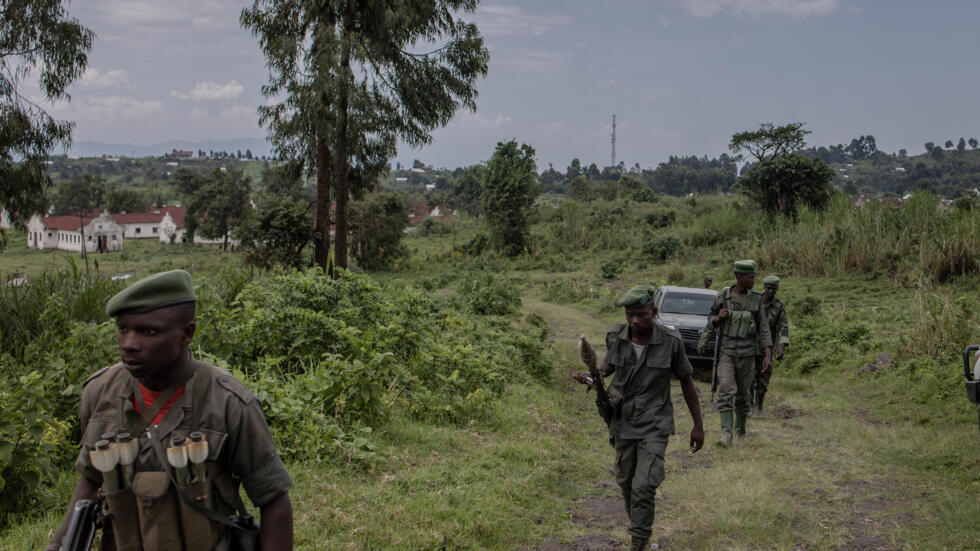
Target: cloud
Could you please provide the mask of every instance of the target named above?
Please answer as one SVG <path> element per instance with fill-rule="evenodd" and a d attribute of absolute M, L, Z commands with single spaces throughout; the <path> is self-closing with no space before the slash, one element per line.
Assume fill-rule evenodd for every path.
<path fill-rule="evenodd" d="M 110 70 L 104 72 L 94 67 L 89 67 L 78 82 L 78 86 L 83 89 L 101 90 L 110 89 L 132 89 L 136 86 L 128 81 L 128 75 L 127 71 L 120 69 Z"/>
<path fill-rule="evenodd" d="M 759 16 L 768 14 L 793 17 L 822 16 L 832 15 L 837 12 L 840 7 L 839 0 L 681 0 L 682 5 L 695 17 L 713 17 L 725 11 L 738 15 L 746 15 Z"/>
<path fill-rule="evenodd" d="M 476 22 L 481 32 L 488 36 L 540 36 L 546 34 L 556 27 L 567 25 L 573 20 L 570 16 L 562 14 L 532 14 L 524 12 L 522 8 L 517 6 L 491 5 L 483 5 L 478 8 L 475 16 Z"/>
<path fill-rule="evenodd" d="M 224 121 L 233 122 L 247 121 L 248 122 L 257 123 L 258 117 L 256 109 L 252 107 L 248 107 L 241 105 L 235 105 L 229 108 L 223 109 L 218 116 Z"/>
<path fill-rule="evenodd" d="M 91 98 L 79 106 L 79 110 L 88 114 L 108 119 L 119 118 L 136 118 L 159 112 L 162 108 L 162 102 L 158 100 L 150 100 L 142 101 L 127 97 L 119 96 L 108 96 L 110 97 Z"/>
<path fill-rule="evenodd" d="M 567 53 L 534 51 L 522 51 L 516 55 L 506 55 L 502 57 L 498 57 L 497 61 L 503 66 L 513 70 L 532 73 L 541 73 L 563 67 L 569 56 Z"/>
<path fill-rule="evenodd" d="M 184 100 L 205 101 L 232 100 L 240 96 L 244 91 L 244 87 L 235 80 L 232 80 L 224 84 L 211 81 L 201 82 L 197 82 L 187 94 L 173 89 L 170 93 L 171 96 Z"/>
<path fill-rule="evenodd" d="M 512 119 L 508 116 L 498 114 L 495 118 L 491 119 L 479 113 L 473 113 L 469 111 L 461 111 L 456 118 L 456 126 L 482 129 L 497 128 L 502 128 L 512 124 Z"/>

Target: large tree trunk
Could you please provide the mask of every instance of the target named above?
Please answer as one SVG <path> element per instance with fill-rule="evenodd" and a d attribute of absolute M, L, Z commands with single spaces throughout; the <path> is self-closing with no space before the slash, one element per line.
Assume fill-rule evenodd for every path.
<path fill-rule="evenodd" d="M 324 271 L 328 271 L 330 246 L 330 208 L 331 200 L 330 155 L 326 140 L 319 132 L 316 138 L 317 205 L 315 219 L 315 229 L 319 238 L 316 242 L 315 249 L 315 261 Z"/>
<path fill-rule="evenodd" d="M 335 181 L 336 215 L 335 268 L 348 268 L 348 180 L 349 164 L 347 143 L 348 111 L 348 80 L 350 72 L 350 54 L 349 47 L 345 44 L 342 51 L 338 101 L 338 113 L 335 148 Z"/>

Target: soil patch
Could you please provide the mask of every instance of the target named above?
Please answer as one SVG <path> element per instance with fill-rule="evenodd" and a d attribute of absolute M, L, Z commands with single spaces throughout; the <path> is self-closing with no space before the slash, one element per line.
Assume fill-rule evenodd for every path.
<path fill-rule="evenodd" d="M 802 415 L 803 411 L 786 406 L 779 406 L 777 407 L 768 409 L 765 413 L 765 416 L 775 419 L 790 419 Z"/>
<path fill-rule="evenodd" d="M 570 543 L 546 542 L 539 547 L 536 551 L 621 551 L 625 548 L 623 543 L 606 535 L 588 535 L 584 536 L 580 536 Z M 532 548 L 523 548 L 522 551 L 530 551 Z"/>
<path fill-rule="evenodd" d="M 573 523 L 578 526 L 595 528 L 629 524 L 622 498 L 618 496 L 603 496 L 580 499 L 571 510 Z"/>
<path fill-rule="evenodd" d="M 689 449 L 681 449 L 668 452 L 666 464 L 668 468 L 678 469 L 684 471 L 690 468 L 706 468 L 714 465 L 709 454 L 700 453 L 692 454 Z"/>

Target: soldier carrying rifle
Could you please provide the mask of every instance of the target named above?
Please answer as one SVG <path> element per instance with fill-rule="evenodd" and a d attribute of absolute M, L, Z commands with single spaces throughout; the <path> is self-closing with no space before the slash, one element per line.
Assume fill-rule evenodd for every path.
<path fill-rule="evenodd" d="M 616 305 L 624 307 L 627 323 L 613 326 L 606 334 L 607 355 L 599 367 L 600 375 L 612 375 L 613 379 L 608 389 L 608 424 L 616 452 L 616 480 L 621 489 L 630 522 L 631 551 L 643 551 L 649 548 L 654 518 L 656 490 L 665 478 L 664 459 L 669 436 L 675 432 L 672 401 L 670 397 L 671 377 L 679 380 L 683 395 L 694 422 L 690 437 L 690 450 L 695 453 L 702 447 L 704 438 L 698 393 L 691 377 L 693 370 L 684 351 L 683 341 L 677 332 L 654 322 L 656 311 L 653 301 L 654 288 L 647 286 L 636 286 L 618 300 Z M 586 374 L 575 374 L 576 381 L 585 382 Z"/>

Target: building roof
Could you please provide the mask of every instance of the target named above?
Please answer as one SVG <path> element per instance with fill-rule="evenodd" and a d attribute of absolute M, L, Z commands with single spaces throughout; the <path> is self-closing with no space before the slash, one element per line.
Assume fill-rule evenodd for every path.
<path fill-rule="evenodd" d="M 90 217 L 86 217 L 82 218 L 82 224 L 79 223 L 79 217 L 71 215 L 63 216 L 42 217 L 41 220 L 45 228 L 63 231 L 78 231 L 82 225 L 86 225 L 94 218 Z"/>
<path fill-rule="evenodd" d="M 151 223 L 157 223 L 161 222 L 166 213 L 170 213 L 178 227 L 183 227 L 183 219 L 186 212 L 186 206 L 165 206 L 161 207 L 150 207 L 144 212 L 111 214 L 112 219 L 120 224 Z"/>

